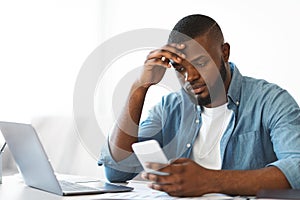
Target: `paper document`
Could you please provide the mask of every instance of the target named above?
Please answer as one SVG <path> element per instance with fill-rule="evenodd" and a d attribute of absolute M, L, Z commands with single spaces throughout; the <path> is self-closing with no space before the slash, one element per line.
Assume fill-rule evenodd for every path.
<path fill-rule="evenodd" d="M 208 194 L 200 197 L 196 197 L 182 198 L 169 196 L 167 193 L 155 190 L 153 190 L 147 187 L 147 182 L 145 181 L 130 181 L 128 185 L 126 186 L 132 187 L 135 189 L 134 190 L 130 192 L 118 193 L 108 193 L 100 195 L 97 196 L 99 197 L 93 200 L 109 199 L 128 200 L 134 200 L 139 199 L 139 200 L 143 199 L 147 200 L 147 199 L 151 200 L 155 199 L 166 200 L 173 200 L 182 199 L 187 200 L 191 199 L 196 200 L 194 199 L 209 200 L 223 200 L 232 199 L 236 200 L 243 199 L 245 198 L 233 197 L 222 194 Z"/>

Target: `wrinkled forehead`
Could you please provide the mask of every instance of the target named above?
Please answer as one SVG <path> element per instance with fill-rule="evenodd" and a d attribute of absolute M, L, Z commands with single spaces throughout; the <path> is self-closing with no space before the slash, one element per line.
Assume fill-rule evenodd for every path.
<path fill-rule="evenodd" d="M 192 61 L 200 56 L 205 56 L 210 57 L 210 53 L 209 55 L 207 48 L 208 50 L 208 41 L 206 37 L 200 37 L 202 38 L 192 39 L 191 39 L 182 43 L 185 44 L 185 48 L 181 51 L 186 55 L 186 60 L 191 61 Z"/>

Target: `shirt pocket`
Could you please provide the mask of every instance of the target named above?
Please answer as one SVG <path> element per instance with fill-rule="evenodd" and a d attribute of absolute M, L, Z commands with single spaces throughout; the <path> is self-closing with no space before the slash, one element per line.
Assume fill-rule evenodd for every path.
<path fill-rule="evenodd" d="M 245 170 L 248 169 L 256 169 L 264 167 L 272 160 L 274 159 L 273 153 L 268 151 L 268 150 L 270 146 L 270 141 L 265 137 L 264 137 L 260 131 L 249 131 L 241 134 L 237 134 L 233 139 L 232 147 L 232 155 L 233 165 L 232 167 Z"/>

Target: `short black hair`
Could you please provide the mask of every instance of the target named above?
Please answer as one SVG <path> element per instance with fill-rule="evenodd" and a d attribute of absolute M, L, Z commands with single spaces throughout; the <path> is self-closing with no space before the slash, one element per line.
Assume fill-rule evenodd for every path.
<path fill-rule="evenodd" d="M 208 16 L 203 15 L 199 14 L 194 14 L 185 17 L 178 21 L 176 25 L 174 27 L 169 36 L 168 43 L 180 43 L 190 39 L 194 39 L 199 36 L 202 36 L 206 34 L 211 38 L 219 41 L 223 43 L 224 39 L 222 31 L 220 27 L 215 20 Z"/>

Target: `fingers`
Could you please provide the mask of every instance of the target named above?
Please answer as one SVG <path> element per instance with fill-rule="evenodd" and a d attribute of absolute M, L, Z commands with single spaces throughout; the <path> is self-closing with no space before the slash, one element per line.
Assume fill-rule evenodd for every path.
<path fill-rule="evenodd" d="M 181 183 L 182 179 L 182 173 L 184 173 L 186 168 L 187 162 L 184 162 L 180 163 L 174 163 L 167 165 L 159 163 L 147 163 L 147 168 L 152 169 L 156 171 L 166 173 L 163 175 L 155 173 L 144 173 L 142 174 L 142 178 L 154 182 L 158 184 L 168 184 Z"/>
<path fill-rule="evenodd" d="M 179 59 L 182 58 L 184 59 L 187 56 L 180 51 L 185 48 L 185 45 L 183 44 L 177 44 L 171 43 L 173 44 L 168 44 L 159 49 L 154 50 L 150 52 L 150 54 L 146 57 L 149 59 L 156 58 L 160 59 L 163 57 L 168 58 L 166 59 L 171 59 L 175 60 L 179 58 Z"/>
<path fill-rule="evenodd" d="M 153 170 L 168 173 L 170 174 L 183 173 L 186 166 L 190 161 L 190 159 L 186 158 L 178 158 L 173 160 L 173 159 L 169 161 L 169 164 L 156 163 L 150 162 L 146 163 L 146 167 Z"/>
<path fill-rule="evenodd" d="M 183 188 L 183 179 L 178 174 L 167 176 L 156 176 L 158 175 L 144 173 L 142 176 L 142 177 L 146 175 L 147 176 L 147 180 L 150 180 L 151 182 L 152 183 L 148 183 L 148 187 L 149 187 L 156 190 L 163 191 L 167 193 L 172 196 L 181 196 L 181 193 L 182 195 L 184 191 Z"/>
<path fill-rule="evenodd" d="M 142 172 L 142 178 L 152 182 L 152 184 L 159 185 L 166 185 L 177 184 L 181 184 L 183 179 L 182 178 L 179 174 L 163 175 L 161 175 L 149 173 L 144 172 L 143 174 Z"/>
<path fill-rule="evenodd" d="M 157 171 L 163 171 L 163 167 L 164 168 L 168 166 L 168 164 L 156 163 L 146 162 L 148 163 L 145 163 L 147 168 Z"/>
<path fill-rule="evenodd" d="M 198 186 L 194 187 L 193 185 L 199 183 L 199 175 L 206 177 L 205 172 L 207 175 L 207 170 L 203 168 L 192 160 L 187 158 L 178 158 L 180 159 L 171 160 L 167 166 L 156 163 L 149 163 L 148 165 L 149 169 L 151 167 L 158 169 L 160 167 L 159 171 L 168 173 L 170 175 L 160 175 L 149 173 L 143 173 L 141 177 L 151 182 L 147 185 L 153 189 L 163 191 L 167 193 L 172 196 L 184 196 L 192 194 L 195 195 L 202 195 L 202 191 L 199 191 Z M 201 181 L 204 182 L 206 181 Z"/>
<path fill-rule="evenodd" d="M 181 184 L 163 184 L 149 183 L 148 186 L 149 187 L 156 190 L 163 191 L 167 193 L 172 196 L 182 196 L 180 195 L 184 192 L 183 187 Z"/>
<path fill-rule="evenodd" d="M 146 59 L 145 64 L 152 64 L 164 66 L 168 68 L 169 68 L 173 65 L 170 64 L 170 60 L 174 61 L 176 63 L 181 63 L 183 59 L 185 59 L 186 56 L 180 51 L 185 48 L 185 45 L 183 44 L 176 44 L 172 43 L 174 44 L 168 44 L 161 48 L 150 52 Z"/>
<path fill-rule="evenodd" d="M 147 59 L 144 64 L 152 66 L 157 66 L 155 65 L 162 66 L 169 68 L 173 67 L 169 64 L 169 60 L 164 56 L 161 56 L 161 58 L 154 58 L 156 57 L 149 59 L 151 58 L 147 58 Z"/>

